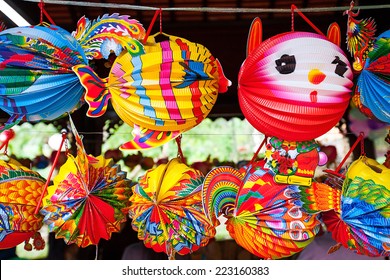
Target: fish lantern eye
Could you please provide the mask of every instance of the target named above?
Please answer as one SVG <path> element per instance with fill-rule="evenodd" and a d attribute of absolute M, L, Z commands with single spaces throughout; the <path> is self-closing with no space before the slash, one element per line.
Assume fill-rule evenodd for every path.
<path fill-rule="evenodd" d="M 347 64 L 341 60 L 338 56 L 335 56 L 335 58 L 332 62 L 332 64 L 336 64 L 335 73 L 340 76 L 343 77 L 344 73 L 348 70 Z"/>
<path fill-rule="evenodd" d="M 277 66 L 275 67 L 277 71 L 281 74 L 290 74 L 294 72 L 295 71 L 296 63 L 295 57 L 294 55 L 290 55 L 284 54 L 279 59 L 275 60 L 275 62 Z"/>

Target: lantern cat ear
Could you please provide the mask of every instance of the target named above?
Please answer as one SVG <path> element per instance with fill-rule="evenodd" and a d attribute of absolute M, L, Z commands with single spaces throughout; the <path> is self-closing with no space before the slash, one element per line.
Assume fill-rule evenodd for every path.
<path fill-rule="evenodd" d="M 335 22 L 333 22 L 329 27 L 327 31 L 327 36 L 329 40 L 335 44 L 340 47 L 341 41 L 341 33 L 339 25 Z"/>
<path fill-rule="evenodd" d="M 250 28 L 247 41 L 247 56 L 257 47 L 261 44 L 262 40 L 262 23 L 260 18 L 256 17 L 252 22 Z"/>

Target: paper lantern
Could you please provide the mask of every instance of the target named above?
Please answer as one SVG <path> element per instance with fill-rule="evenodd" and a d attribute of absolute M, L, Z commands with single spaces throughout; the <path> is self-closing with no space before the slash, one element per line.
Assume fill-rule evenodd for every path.
<path fill-rule="evenodd" d="M 295 185 L 279 184 L 274 181 L 274 175 L 272 171 L 264 168 L 264 163 L 257 163 L 243 168 L 239 171 L 231 167 L 218 167 L 209 172 L 205 179 L 202 190 L 202 198 L 205 212 L 210 221 L 217 225 L 216 217 L 222 214 L 227 218 L 226 228 L 234 240 L 241 246 L 258 257 L 268 259 L 278 259 L 290 256 L 304 249 L 313 239 L 320 229 L 320 222 L 316 215 L 312 215 L 304 211 L 301 205 L 299 188 Z"/>
<path fill-rule="evenodd" d="M 106 110 L 108 101 L 110 98 L 114 109 L 123 121 L 133 127 L 134 140 L 122 146 L 123 149 L 146 149 L 161 145 L 199 124 L 209 113 L 216 102 L 219 92 L 225 92 L 230 83 L 223 74 L 221 66 L 208 49 L 201 45 L 182 38 L 164 34 L 165 38 L 160 42 L 155 42 L 155 36 L 150 36 L 145 46 L 145 54 L 134 56 L 124 52 L 115 60 L 107 80 L 102 80 L 88 67 L 74 67 L 75 72 L 80 76 L 87 93 L 85 98 L 89 105 L 88 117 L 100 117 Z"/>
<path fill-rule="evenodd" d="M 358 78 L 353 98 L 355 105 L 368 117 L 385 123 L 390 124 L 390 45 L 390 31 L 386 31 L 375 39 L 372 48 L 369 52 L 363 68 Z"/>
<path fill-rule="evenodd" d="M 347 171 L 342 191 L 343 195 L 341 199 L 341 212 L 335 214 L 340 217 L 339 224 L 346 225 L 337 230 L 337 224 L 327 222 L 329 229 L 336 240 L 345 247 L 358 253 L 370 256 L 390 256 L 390 218 L 388 214 L 390 207 L 390 170 L 372 159 L 363 156 L 359 159 L 353 162 Z M 344 236 L 344 238 L 336 238 L 340 237 Z M 347 241 L 347 236 L 350 236 Z"/>
<path fill-rule="evenodd" d="M 30 121 L 51 120 L 58 118 L 66 112 L 72 112 L 82 104 L 81 100 L 84 90 L 77 77 L 70 67 L 80 64 L 88 64 L 81 45 L 65 30 L 57 26 L 50 26 L 38 26 L 10 28 L 0 33 L 0 98 L 1 102 L 0 109 L 4 111 L 10 115 L 9 126 L 22 120 Z"/>
<path fill-rule="evenodd" d="M 128 200 L 131 194 L 130 180 L 126 179 L 126 173 L 120 170 L 120 166 L 115 164 L 111 159 L 106 159 L 102 156 L 95 157 L 86 154 L 83 144 L 72 121 L 71 120 L 72 131 L 76 138 L 77 156 L 75 157 L 69 154 L 67 160 L 53 180 L 53 185 L 49 186 L 47 190 L 47 194 L 43 200 L 43 205 L 40 213 L 45 216 L 43 222 L 48 225 L 50 231 L 55 233 L 55 238 L 63 238 L 67 244 L 76 244 L 80 247 L 86 247 L 90 245 L 97 245 L 101 239 L 110 240 L 112 233 L 121 231 L 121 224 L 126 221 L 127 208 L 129 204 Z"/>
<path fill-rule="evenodd" d="M 287 32 L 270 38 L 263 42 L 248 55 L 240 70 L 238 80 L 238 93 L 241 110 L 250 123 L 259 131 L 268 136 L 273 136 L 290 141 L 302 141 L 311 140 L 324 134 L 338 123 L 349 104 L 353 75 L 347 58 L 342 50 L 336 45 L 323 36 L 318 34 L 305 32 Z"/>
<path fill-rule="evenodd" d="M 148 170 L 145 175 L 141 176 L 138 183 L 133 189 L 133 194 L 130 199 L 131 203 L 129 210 L 129 215 L 132 220 L 132 228 L 138 232 L 138 238 L 142 240 L 147 247 L 151 248 L 157 252 L 165 252 L 170 258 L 174 258 L 176 252 L 181 255 L 189 254 L 196 251 L 200 248 L 208 243 L 209 239 L 214 237 L 215 233 L 215 229 L 206 218 L 203 212 L 201 197 L 201 188 L 204 178 L 203 173 L 182 163 L 176 158 L 171 160 L 166 164 L 161 164 L 156 168 Z"/>
<path fill-rule="evenodd" d="M 347 171 L 341 191 L 324 184 L 316 184 L 314 188 L 309 192 L 306 201 L 312 210 L 322 211 L 321 216 L 328 229 L 332 234 L 333 239 L 341 245 L 359 254 L 371 256 L 390 256 L 390 219 L 389 215 L 390 201 L 390 169 L 379 163 L 375 160 L 362 156 L 351 164 Z"/>
<path fill-rule="evenodd" d="M 111 16 L 105 15 L 95 21 L 90 21 L 83 17 L 79 22 L 77 32 L 73 32 L 75 38 L 67 31 L 58 26 L 52 25 L 45 25 L 11 28 L 0 32 L 0 109 L 9 114 L 10 118 L 4 128 L 8 128 L 22 120 L 32 122 L 44 120 L 54 120 L 78 109 L 84 102 L 83 98 L 85 91 L 79 80 L 78 76 L 73 72 L 72 67 L 76 65 L 87 65 L 90 59 L 103 57 L 113 49 L 120 50 L 124 47 L 129 52 L 133 54 L 139 54 L 143 52 L 143 46 L 134 38 L 142 38 L 145 32 L 139 23 L 124 16 L 115 14 Z"/>

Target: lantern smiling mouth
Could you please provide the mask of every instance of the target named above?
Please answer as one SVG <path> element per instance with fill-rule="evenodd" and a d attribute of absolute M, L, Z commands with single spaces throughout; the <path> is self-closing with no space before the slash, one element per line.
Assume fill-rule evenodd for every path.
<path fill-rule="evenodd" d="M 311 102 L 316 103 L 317 103 L 317 91 L 312 91 L 310 94 L 310 98 Z"/>

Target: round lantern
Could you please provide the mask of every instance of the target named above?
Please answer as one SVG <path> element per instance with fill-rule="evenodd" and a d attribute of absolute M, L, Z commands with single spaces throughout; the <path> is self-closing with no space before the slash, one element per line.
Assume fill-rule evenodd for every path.
<path fill-rule="evenodd" d="M 324 36 L 318 34 L 305 32 L 288 32 L 273 37 L 263 42 L 248 55 L 240 70 L 238 80 L 238 93 L 241 110 L 250 123 L 259 131 L 269 136 L 275 136 L 290 141 L 304 141 L 313 139 L 322 135 L 331 129 L 341 118 L 349 104 L 353 74 L 349 63 L 343 51 Z"/>
<path fill-rule="evenodd" d="M 133 149 L 142 150 L 156 147 L 165 143 L 196 126 L 206 118 L 215 104 L 219 93 L 226 92 L 231 82 L 224 76 L 222 68 L 219 62 L 206 47 L 179 37 L 164 34 L 165 38 L 161 43 L 156 41 L 157 34 L 149 37 L 144 47 L 146 53 L 136 56 L 123 52 L 116 58 L 107 80 L 100 80 L 90 67 L 77 66 L 73 69 L 79 76 L 87 91 L 85 99 L 89 106 L 87 115 L 91 117 L 101 116 L 106 110 L 110 98 L 114 110 L 123 121 L 134 128 L 132 132 L 134 140 L 121 146 L 121 149 Z"/>

